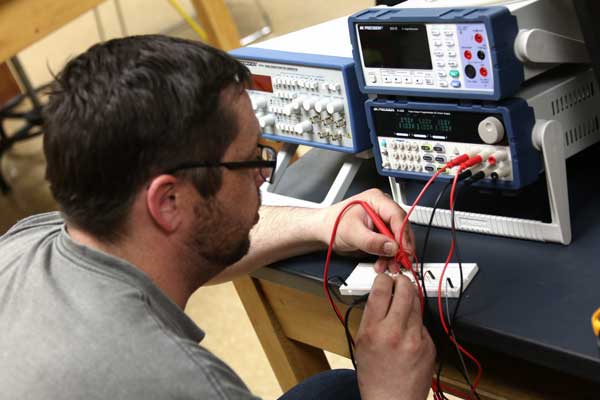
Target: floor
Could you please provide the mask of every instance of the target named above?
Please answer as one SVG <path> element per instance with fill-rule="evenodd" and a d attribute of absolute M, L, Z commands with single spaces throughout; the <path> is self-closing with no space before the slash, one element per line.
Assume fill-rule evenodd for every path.
<path fill-rule="evenodd" d="M 202 288 L 193 295 L 185 310 L 207 333 L 206 339 L 202 344 L 228 363 L 242 378 L 255 394 L 265 399 L 275 399 L 281 395 L 281 391 L 264 353 L 234 289 L 230 284 Z M 19 219 L 32 214 L 57 209 L 44 178 L 45 163 L 41 150 L 41 139 L 37 138 L 16 146 L 0 160 L 0 168 L 13 189 L 10 195 L 0 195 L 0 234 Z M 336 1 L 306 0 L 301 2 L 290 0 L 262 0 L 261 2 L 270 20 L 273 32 L 271 37 L 356 11 L 370 6 L 373 2 L 368 0 Z M 258 18 L 251 24 L 251 18 L 246 18 L 249 0 L 230 0 L 231 8 L 240 26 L 243 35 L 252 32 L 262 24 L 259 13 L 253 12 Z M 349 360 L 332 354 L 327 354 L 332 367 L 351 367 Z M 182 25 L 175 28 L 175 34 L 184 36 L 193 35 Z"/>

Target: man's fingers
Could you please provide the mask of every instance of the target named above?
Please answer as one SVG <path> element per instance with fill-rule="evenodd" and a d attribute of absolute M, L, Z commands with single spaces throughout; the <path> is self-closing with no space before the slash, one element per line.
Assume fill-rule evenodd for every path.
<path fill-rule="evenodd" d="M 394 280 L 385 274 L 378 274 L 371 289 L 362 319 L 361 326 L 369 326 L 370 324 L 377 323 L 385 318 L 389 307 L 392 295 L 392 289 L 394 285 Z"/>
<path fill-rule="evenodd" d="M 421 304 L 419 300 L 418 296 L 414 295 L 412 305 L 410 312 L 407 322 L 406 329 L 406 335 L 414 335 L 417 337 L 423 337 L 423 331 L 422 333 L 423 323 L 421 309 Z"/>
<path fill-rule="evenodd" d="M 374 266 L 373 267 L 376 273 L 382 273 L 386 271 L 388 267 L 388 259 L 382 258 L 378 258 L 374 264 Z"/>
<path fill-rule="evenodd" d="M 386 257 L 394 257 L 398 251 L 398 244 L 393 240 L 382 234 L 375 232 L 369 228 L 367 224 L 359 223 L 347 230 L 345 241 L 352 244 L 362 251 L 375 255 Z"/>
<path fill-rule="evenodd" d="M 412 311 L 414 307 L 413 303 L 418 303 L 418 300 L 415 289 L 412 282 L 406 277 L 402 275 L 398 275 L 395 279 L 394 292 L 394 296 L 386 319 L 391 325 L 397 329 L 405 330 L 407 328 Z"/>
<path fill-rule="evenodd" d="M 400 273 L 400 265 L 396 262 L 394 257 L 389 257 L 385 258 L 381 257 L 375 261 L 374 268 L 375 272 L 380 273 L 387 271 L 394 273 Z"/>
<path fill-rule="evenodd" d="M 392 199 L 384 193 L 377 190 L 369 191 L 369 202 L 384 222 L 390 227 L 397 241 L 400 235 L 400 230 L 406 214 L 402 208 Z M 403 236 L 403 247 L 407 252 L 411 254 L 415 252 L 414 241 L 414 235 L 409 222 L 407 222 Z"/>

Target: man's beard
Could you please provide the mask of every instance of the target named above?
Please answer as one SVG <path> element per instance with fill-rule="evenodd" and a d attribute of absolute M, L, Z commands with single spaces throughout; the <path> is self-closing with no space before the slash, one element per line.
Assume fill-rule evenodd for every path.
<path fill-rule="evenodd" d="M 250 240 L 249 233 L 252 226 L 258 221 L 258 217 L 250 222 L 251 226 L 246 222 L 234 219 L 227 215 L 220 205 L 208 200 L 205 206 L 198 206 L 194 207 L 194 212 L 196 219 L 196 223 L 189 242 L 189 245 L 195 253 L 201 257 L 214 267 L 218 267 L 219 271 L 235 263 L 245 256 L 248 252 L 250 247 Z"/>

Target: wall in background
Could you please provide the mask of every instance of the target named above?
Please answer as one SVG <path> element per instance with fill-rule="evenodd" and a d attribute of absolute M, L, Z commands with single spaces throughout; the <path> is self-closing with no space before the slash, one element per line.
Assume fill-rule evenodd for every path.
<path fill-rule="evenodd" d="M 58 72 L 68 59 L 82 52 L 100 40 L 93 12 L 90 11 L 20 53 L 19 56 L 35 87 L 53 79 L 50 71 Z M 373 0 L 306 0 L 302 1 L 292 0 L 259 0 L 270 18 L 274 35 L 279 35 L 334 18 L 346 15 L 375 4 Z M 169 32 L 182 23 L 181 18 L 166 0 L 120 0 L 129 35 Z M 114 0 L 108 0 L 98 8 L 108 39 L 121 36 Z M 243 10 L 256 7 L 256 0 L 228 0 L 234 18 L 241 22 L 249 14 Z M 180 3 L 188 13 L 195 14 L 190 0 L 180 0 Z"/>
<path fill-rule="evenodd" d="M 36 87 L 52 79 L 51 71 L 58 72 L 67 61 L 101 40 L 100 39 L 93 12 L 90 11 L 20 53 L 19 56 L 30 78 Z M 162 32 L 179 23 L 181 19 L 177 13 L 166 0 L 121 0 L 122 9 L 129 35 L 145 34 Z M 107 39 L 121 36 L 114 0 L 109 0 L 97 7 L 102 21 Z M 193 13 L 193 8 L 189 0 L 179 0 L 188 13 Z"/>

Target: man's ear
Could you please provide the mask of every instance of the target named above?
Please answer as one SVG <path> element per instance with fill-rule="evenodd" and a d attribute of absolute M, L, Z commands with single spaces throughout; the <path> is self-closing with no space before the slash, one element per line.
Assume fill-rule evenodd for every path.
<path fill-rule="evenodd" d="M 177 178 L 171 175 L 160 175 L 152 180 L 149 185 L 147 191 L 146 204 L 148 212 L 151 218 L 158 227 L 168 233 L 176 231 L 183 221 L 183 203 L 181 187 L 178 183 Z"/>

